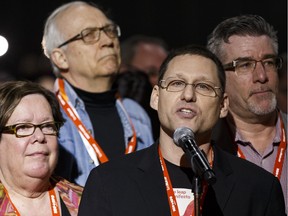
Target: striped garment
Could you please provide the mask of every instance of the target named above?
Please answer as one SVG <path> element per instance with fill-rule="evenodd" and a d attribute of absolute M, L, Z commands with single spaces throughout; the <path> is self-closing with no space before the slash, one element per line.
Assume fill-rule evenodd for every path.
<path fill-rule="evenodd" d="M 50 180 L 50 183 L 57 186 L 55 186 L 60 196 L 67 208 L 71 216 L 77 216 L 78 212 L 78 209 L 83 189 L 82 187 L 72 183 L 58 176 L 52 176 Z M 9 199 L 6 193 L 5 192 L 3 184 L 2 184 L 0 180 L 0 215 L 3 216 L 16 216 L 16 214 L 12 204 Z"/>

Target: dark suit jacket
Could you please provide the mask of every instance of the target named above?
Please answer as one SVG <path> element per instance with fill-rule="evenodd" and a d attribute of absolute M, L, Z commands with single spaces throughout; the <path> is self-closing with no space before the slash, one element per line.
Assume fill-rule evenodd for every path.
<path fill-rule="evenodd" d="M 79 210 L 79 216 L 109 216 L 169 216 L 170 212 L 169 205 L 158 154 L 158 144 L 155 144 L 148 148 L 125 156 L 121 158 L 108 162 L 97 167 L 92 170 L 85 186 Z M 284 200 L 280 184 L 277 178 L 263 169 L 249 162 L 229 154 L 214 146 L 214 160 L 213 169 L 215 172 L 217 180 L 215 184 L 209 187 L 203 208 L 203 216 L 222 216 L 281 216 L 285 215 L 285 211 Z"/>

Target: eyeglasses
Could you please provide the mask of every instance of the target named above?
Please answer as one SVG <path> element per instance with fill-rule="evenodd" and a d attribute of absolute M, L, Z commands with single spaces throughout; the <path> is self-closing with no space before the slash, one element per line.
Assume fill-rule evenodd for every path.
<path fill-rule="evenodd" d="M 282 59 L 279 57 L 271 57 L 260 60 L 248 59 L 243 58 L 245 59 L 234 60 L 230 63 L 223 65 L 225 71 L 234 71 L 238 76 L 245 75 L 254 71 L 258 62 L 260 62 L 262 65 L 266 73 L 267 72 L 274 72 L 282 67 Z"/>
<path fill-rule="evenodd" d="M 105 32 L 105 33 L 109 38 L 113 38 L 120 37 L 121 35 L 120 27 L 118 25 L 114 24 L 110 24 L 100 28 L 94 27 L 96 28 L 87 28 L 83 30 L 78 34 L 71 38 L 66 41 L 58 46 L 58 48 L 60 48 L 65 45 L 74 41 L 82 39 L 85 44 L 91 44 L 96 42 L 100 39 L 100 35 L 101 31 Z"/>
<path fill-rule="evenodd" d="M 168 81 L 164 80 L 160 80 L 159 82 L 159 86 L 163 89 L 166 89 L 166 91 L 171 92 L 177 92 L 182 91 L 187 87 L 185 86 L 190 85 L 194 88 L 195 92 L 199 93 L 201 95 L 210 97 L 214 97 L 218 96 L 216 89 L 220 89 L 222 93 L 222 91 L 221 87 L 212 86 L 209 84 L 203 82 L 199 82 L 190 84 L 182 80 L 172 80 L 167 83 L 166 82 Z"/>
<path fill-rule="evenodd" d="M 57 122 L 46 122 L 41 124 L 36 125 L 31 123 L 21 123 L 8 126 L 5 126 L 2 131 L 2 133 L 15 134 L 16 137 L 19 138 L 29 136 L 33 134 L 38 126 L 44 135 L 57 135 L 62 124 Z"/>

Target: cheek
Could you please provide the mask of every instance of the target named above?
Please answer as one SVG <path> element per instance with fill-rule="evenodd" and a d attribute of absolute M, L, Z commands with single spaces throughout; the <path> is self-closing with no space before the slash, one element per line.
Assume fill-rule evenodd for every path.
<path fill-rule="evenodd" d="M 13 157 L 13 161 L 16 161 L 16 158 L 22 157 L 25 153 L 26 148 L 27 144 L 23 138 L 22 142 L 21 140 L 11 139 L 6 138 L 3 136 L 2 136 L 0 144 L 0 163 L 3 161 L 8 161 L 12 159 Z M 2 162 L 4 163 L 6 162 Z"/>
<path fill-rule="evenodd" d="M 219 108 L 214 104 L 210 106 L 207 106 L 207 108 L 205 112 L 203 113 L 204 117 L 204 121 L 206 119 L 207 121 L 212 122 L 212 123 L 217 121 L 219 119 L 220 113 L 220 108 Z"/>
<path fill-rule="evenodd" d="M 233 74 L 229 75 L 231 76 L 227 76 L 226 86 L 226 90 L 225 91 L 230 95 L 236 93 L 236 95 L 240 93 L 240 94 L 248 91 L 249 90 L 249 86 L 252 81 L 247 78 L 248 79 L 245 79 L 237 77 Z"/>
<path fill-rule="evenodd" d="M 206 97 L 208 98 L 202 98 L 206 100 L 200 101 L 199 99 L 198 104 L 198 105 L 201 111 L 201 117 L 203 121 L 209 123 L 209 124 L 215 122 L 219 119 L 221 106 L 220 103 L 217 98 L 212 98 Z"/>
<path fill-rule="evenodd" d="M 160 120 L 164 118 L 163 117 L 167 115 L 171 115 L 170 111 L 173 104 L 175 104 L 172 99 L 168 101 L 169 100 L 163 100 L 163 98 L 170 98 L 166 96 L 160 96 L 158 102 L 158 115 Z"/>
<path fill-rule="evenodd" d="M 53 141 L 51 140 L 47 140 L 48 144 L 48 146 L 50 153 L 50 159 L 49 159 L 51 163 L 52 167 L 53 166 L 57 163 L 58 159 L 59 151 L 59 147 L 57 142 L 58 141 L 53 139 Z"/>
<path fill-rule="evenodd" d="M 48 147 L 52 153 L 57 153 L 58 155 L 58 142 L 56 137 L 52 137 L 49 139 L 47 139 Z"/>
<path fill-rule="evenodd" d="M 117 58 L 120 66 L 121 61 L 121 58 L 120 45 L 118 40 L 114 42 L 114 52 L 117 56 Z"/>
<path fill-rule="evenodd" d="M 278 87 L 280 83 L 278 82 L 280 82 L 277 74 L 276 73 L 272 73 L 268 76 L 270 88 L 273 89 L 274 92 L 277 92 L 278 91 Z M 283 81 L 284 80 L 284 82 L 285 84 L 287 81 L 287 79 L 284 79 L 280 81 L 282 81 L 283 83 Z"/>
<path fill-rule="evenodd" d="M 97 56 L 98 53 L 95 48 L 95 50 L 89 49 L 87 46 L 86 49 L 84 48 L 81 49 L 77 48 L 74 50 L 71 49 L 69 55 L 67 55 L 68 61 L 69 59 L 69 64 L 74 64 L 72 65 L 77 66 L 77 64 L 82 64 L 86 62 L 90 59 L 93 59 L 94 61 L 94 57 Z"/>
<path fill-rule="evenodd" d="M 163 118 L 163 116 L 165 116 L 167 111 L 167 107 L 166 109 L 164 109 L 165 105 L 162 103 L 158 103 L 158 107 L 156 108 L 158 108 L 157 113 L 158 111 L 158 115 L 160 122 Z"/>

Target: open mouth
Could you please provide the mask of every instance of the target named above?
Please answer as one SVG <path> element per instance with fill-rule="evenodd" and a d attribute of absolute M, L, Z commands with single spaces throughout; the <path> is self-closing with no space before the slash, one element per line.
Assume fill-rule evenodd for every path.
<path fill-rule="evenodd" d="M 196 112 L 194 110 L 187 108 L 182 108 L 177 111 L 177 112 L 181 117 L 188 118 L 194 118 L 192 117 L 196 116 Z"/>

